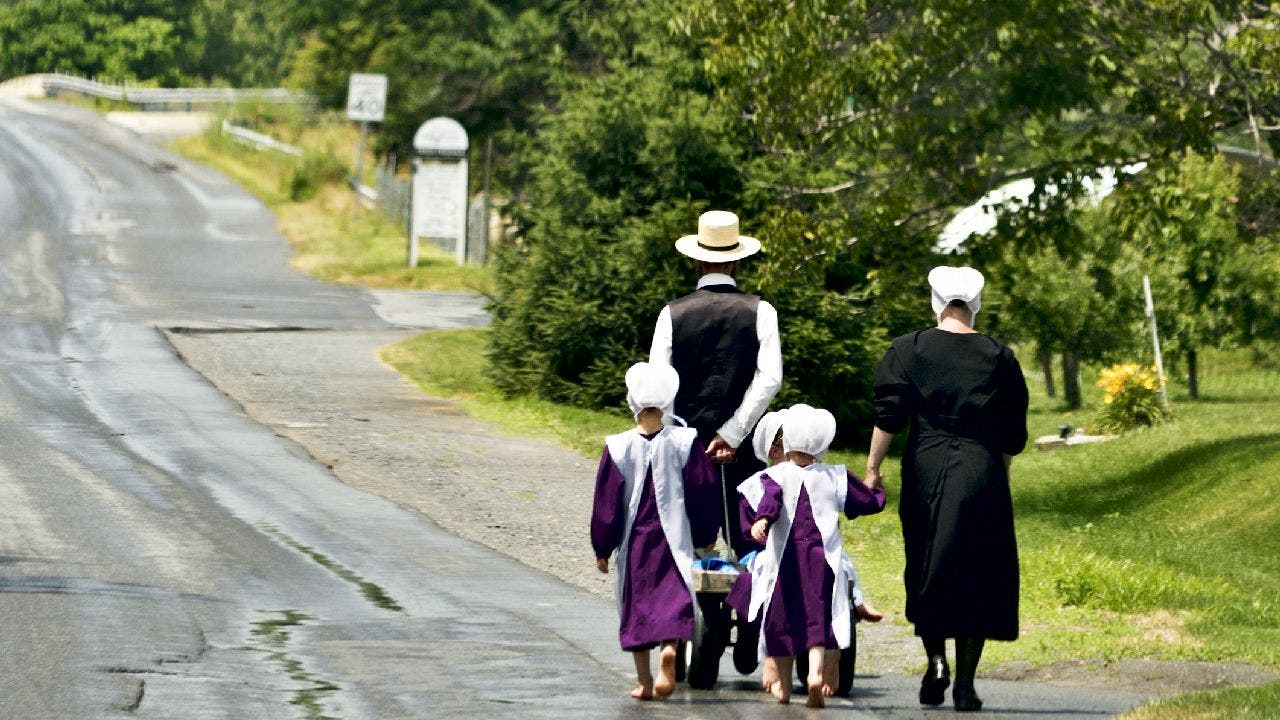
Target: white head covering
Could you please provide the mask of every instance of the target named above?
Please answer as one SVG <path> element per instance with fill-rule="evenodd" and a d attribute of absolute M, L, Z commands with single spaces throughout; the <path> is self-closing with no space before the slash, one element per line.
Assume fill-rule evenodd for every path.
<path fill-rule="evenodd" d="M 676 370 L 669 365 L 640 362 L 630 367 L 625 376 L 627 391 L 627 402 L 635 418 L 646 408 L 657 408 L 662 411 L 664 423 L 669 423 L 671 419 L 683 421 L 671 414 L 679 387 L 679 376 Z"/>
<path fill-rule="evenodd" d="M 931 300 L 933 309 L 940 322 L 943 309 L 953 300 L 962 300 L 975 318 L 981 306 L 980 293 L 986 283 L 981 273 L 972 267 L 956 267 L 938 266 L 929 272 L 928 281 L 931 287 Z"/>
<path fill-rule="evenodd" d="M 783 443 L 785 452 L 797 451 L 817 457 L 824 453 L 833 441 L 836 429 L 836 420 L 830 412 L 803 404 L 790 407 L 786 412 L 783 424 Z"/>
<path fill-rule="evenodd" d="M 752 440 L 752 447 L 756 454 L 757 458 L 766 464 L 769 464 L 769 451 L 777 435 L 778 430 L 783 427 L 786 410 L 771 411 L 764 415 L 757 424 Z"/>

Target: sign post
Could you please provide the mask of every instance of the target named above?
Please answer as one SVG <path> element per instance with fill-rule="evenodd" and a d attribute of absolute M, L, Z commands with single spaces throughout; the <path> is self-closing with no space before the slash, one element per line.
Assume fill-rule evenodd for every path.
<path fill-rule="evenodd" d="M 372 74 L 352 73 L 349 78 L 349 85 L 347 103 L 347 115 L 350 120 L 360 122 L 360 136 L 355 165 L 355 174 L 352 185 L 354 194 L 353 211 L 353 221 L 358 213 L 360 202 L 360 191 L 363 184 L 363 170 L 368 123 L 383 121 L 385 114 L 387 79 L 386 74 Z"/>
<path fill-rule="evenodd" d="M 1148 276 L 1144 275 L 1142 280 L 1145 299 L 1145 314 L 1150 321 L 1154 350 L 1154 355 L 1160 386 L 1160 394 L 1165 412 L 1169 413 L 1169 402 L 1162 361 L 1162 355 L 1159 341 L 1152 294 Z"/>
<path fill-rule="evenodd" d="M 423 238 L 434 241 L 446 250 L 453 250 L 458 266 L 466 263 L 466 240 L 468 173 L 467 157 L 469 142 L 465 129 L 454 120 L 446 117 L 436 117 L 422 124 L 415 133 L 413 140 L 414 154 L 408 246 L 408 267 L 416 267 L 418 262 L 418 239 Z"/>

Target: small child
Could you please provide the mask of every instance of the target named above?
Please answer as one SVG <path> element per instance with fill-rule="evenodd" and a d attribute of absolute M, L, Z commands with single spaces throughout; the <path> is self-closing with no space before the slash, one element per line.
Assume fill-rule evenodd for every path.
<path fill-rule="evenodd" d="M 778 680 L 769 688 L 779 703 L 789 702 L 792 659 L 800 651 L 808 654 L 809 669 L 806 681 L 809 707 L 823 707 L 838 681 L 834 659 L 828 664 L 827 653 L 849 646 L 851 609 L 847 590 L 852 567 L 844 553 L 837 515 L 842 511 L 850 518 L 882 511 L 885 501 L 883 490 L 869 488 L 843 467 L 817 462 L 835 436 L 835 421 L 829 412 L 798 404 L 786 411 L 782 424 L 784 460 L 740 485 L 744 502 L 751 507 L 750 537 L 765 544 L 752 566 L 750 618 L 761 622 L 759 655 L 773 660 Z M 870 620 L 880 615 L 863 606 Z"/>
<path fill-rule="evenodd" d="M 627 400 L 638 426 L 626 432 L 607 437 L 597 476 L 590 536 L 600 572 L 608 573 L 609 556 L 616 551 L 616 594 L 620 616 L 620 640 L 623 651 L 632 652 L 638 679 L 631 696 L 640 700 L 665 699 L 675 691 L 676 641 L 692 640 L 694 627 L 694 592 L 692 582 L 693 549 L 714 545 L 721 522 L 723 502 L 716 474 L 695 429 L 668 425 L 679 384 L 677 372 L 664 364 L 637 363 L 626 372 Z M 657 680 L 650 669 L 650 650 L 661 645 Z"/>
<path fill-rule="evenodd" d="M 785 410 L 766 413 L 758 423 L 751 442 L 757 457 L 766 458 L 769 467 L 784 463 L 783 445 Z M 851 560 L 841 547 L 842 564 L 853 587 L 852 596 L 855 617 L 860 621 L 880 622 L 884 615 L 865 601 L 858 577 Z M 751 563 L 736 579 L 725 602 L 744 618 L 749 616 L 751 591 Z M 757 521 L 756 511 L 744 495 L 762 495 L 761 478 L 767 470 L 756 474 L 737 487 L 740 494 L 740 527 L 749 528 Z M 832 651 L 828 656 L 825 667 L 828 680 L 824 684 L 824 694 L 831 696 L 839 683 L 837 657 L 837 651 Z M 761 684 L 765 691 L 772 692 L 774 684 L 780 680 L 774 658 L 766 657 L 762 663 Z M 757 553 L 765 548 L 763 543 L 758 543 L 748 534 L 746 542 L 750 550 Z M 759 555 L 751 555 L 751 562 Z M 749 484 L 755 489 L 747 490 Z M 758 622 L 753 624 L 758 630 Z"/>

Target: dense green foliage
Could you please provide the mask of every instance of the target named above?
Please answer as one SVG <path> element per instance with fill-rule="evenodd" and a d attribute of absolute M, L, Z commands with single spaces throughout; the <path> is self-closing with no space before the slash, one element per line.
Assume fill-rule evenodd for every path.
<path fill-rule="evenodd" d="M 173 86 L 194 82 L 243 86 L 267 86 L 277 84 L 284 77 L 287 58 L 294 45 L 285 33 L 274 3 L 251 0 L 204 0 L 176 3 L 165 0 L 13 0 L 0 4 L 0 79 L 29 73 L 66 72 L 114 82 L 142 82 Z"/>

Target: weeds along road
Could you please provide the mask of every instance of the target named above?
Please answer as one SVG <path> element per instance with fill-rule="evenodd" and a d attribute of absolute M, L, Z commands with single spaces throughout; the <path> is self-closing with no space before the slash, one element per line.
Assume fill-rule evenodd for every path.
<path fill-rule="evenodd" d="M 419 514 L 344 484 L 297 445 L 249 419 L 238 405 L 181 362 L 161 328 L 240 332 L 292 328 L 366 332 L 386 329 L 366 293 L 317 284 L 287 269 L 288 250 L 266 209 L 222 177 L 169 155 L 81 109 L 5 100 L 0 105 L 0 446 L 0 688 L 0 718 L 340 718 L 501 717 L 541 718 L 791 716 L 804 711 L 764 704 L 745 679 L 714 693 L 681 692 L 667 705 L 642 707 L 625 697 L 630 662 L 617 648 L 613 603 L 443 532 Z M 1001 716 L 1100 717 L 1131 704 L 1137 698 L 1006 683 L 1000 692 L 1017 709 Z M 829 710 L 843 717 L 914 717 L 912 678 L 871 678 L 859 700 Z"/>

